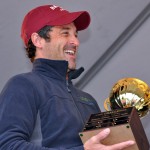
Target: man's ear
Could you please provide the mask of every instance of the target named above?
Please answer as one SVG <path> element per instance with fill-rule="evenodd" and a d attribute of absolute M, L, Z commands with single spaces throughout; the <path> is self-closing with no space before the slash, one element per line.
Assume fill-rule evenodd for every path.
<path fill-rule="evenodd" d="M 41 48 L 42 47 L 41 43 L 42 44 L 41 40 L 42 42 L 42 38 L 37 34 L 39 33 L 34 33 L 36 32 L 32 33 L 31 38 L 32 42 L 36 47 Z"/>

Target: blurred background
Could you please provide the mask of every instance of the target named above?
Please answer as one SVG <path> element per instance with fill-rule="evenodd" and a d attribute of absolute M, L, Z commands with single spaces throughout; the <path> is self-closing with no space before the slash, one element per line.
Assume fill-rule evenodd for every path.
<path fill-rule="evenodd" d="M 26 57 L 23 45 L 20 36 L 20 30 L 23 18 L 28 11 L 37 6 L 47 4 L 53 4 L 64 7 L 63 8 L 71 11 L 86 10 L 91 14 L 91 23 L 89 28 L 79 33 L 80 45 L 77 63 L 77 67 L 83 66 L 85 69 L 84 73 L 77 79 L 73 83 L 79 88 L 93 95 L 93 96 L 97 101 L 102 111 L 106 111 L 103 106 L 104 101 L 108 96 L 113 85 L 120 79 L 127 77 L 133 77 L 141 79 L 150 85 L 150 9 L 150 0 L 85 0 L 56 0 L 12 0 L 14 1 L 7 0 L 1 1 L 0 8 L 0 84 L 0 92 L 9 78 L 17 74 L 30 71 L 32 69 L 32 65 L 27 57 Z M 150 115 L 148 115 L 141 120 L 149 140 L 150 142 Z"/>

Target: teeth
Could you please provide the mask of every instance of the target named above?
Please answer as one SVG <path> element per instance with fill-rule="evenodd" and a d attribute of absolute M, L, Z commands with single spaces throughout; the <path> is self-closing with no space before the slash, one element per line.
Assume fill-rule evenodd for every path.
<path fill-rule="evenodd" d="M 75 53 L 75 51 L 71 50 L 65 50 L 65 53 L 72 55 L 76 54 Z"/>

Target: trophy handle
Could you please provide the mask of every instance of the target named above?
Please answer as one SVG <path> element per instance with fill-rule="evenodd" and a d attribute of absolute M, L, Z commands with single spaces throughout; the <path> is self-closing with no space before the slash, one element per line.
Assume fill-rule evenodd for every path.
<path fill-rule="evenodd" d="M 105 99 L 104 103 L 104 107 L 106 111 L 110 111 L 110 101 L 108 97 L 107 99 Z"/>

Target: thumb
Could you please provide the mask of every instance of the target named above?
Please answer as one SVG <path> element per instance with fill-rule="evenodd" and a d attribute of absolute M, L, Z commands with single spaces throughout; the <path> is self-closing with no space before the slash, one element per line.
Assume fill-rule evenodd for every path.
<path fill-rule="evenodd" d="M 110 130 L 111 129 L 107 128 L 103 130 L 96 135 L 91 138 L 91 142 L 92 141 L 95 143 L 100 143 L 100 141 L 104 139 L 109 135 L 110 131 Z"/>
<path fill-rule="evenodd" d="M 96 135 L 99 140 L 100 141 L 104 139 L 109 135 L 110 131 L 110 130 L 111 129 L 107 128 L 101 131 L 101 132 Z"/>

